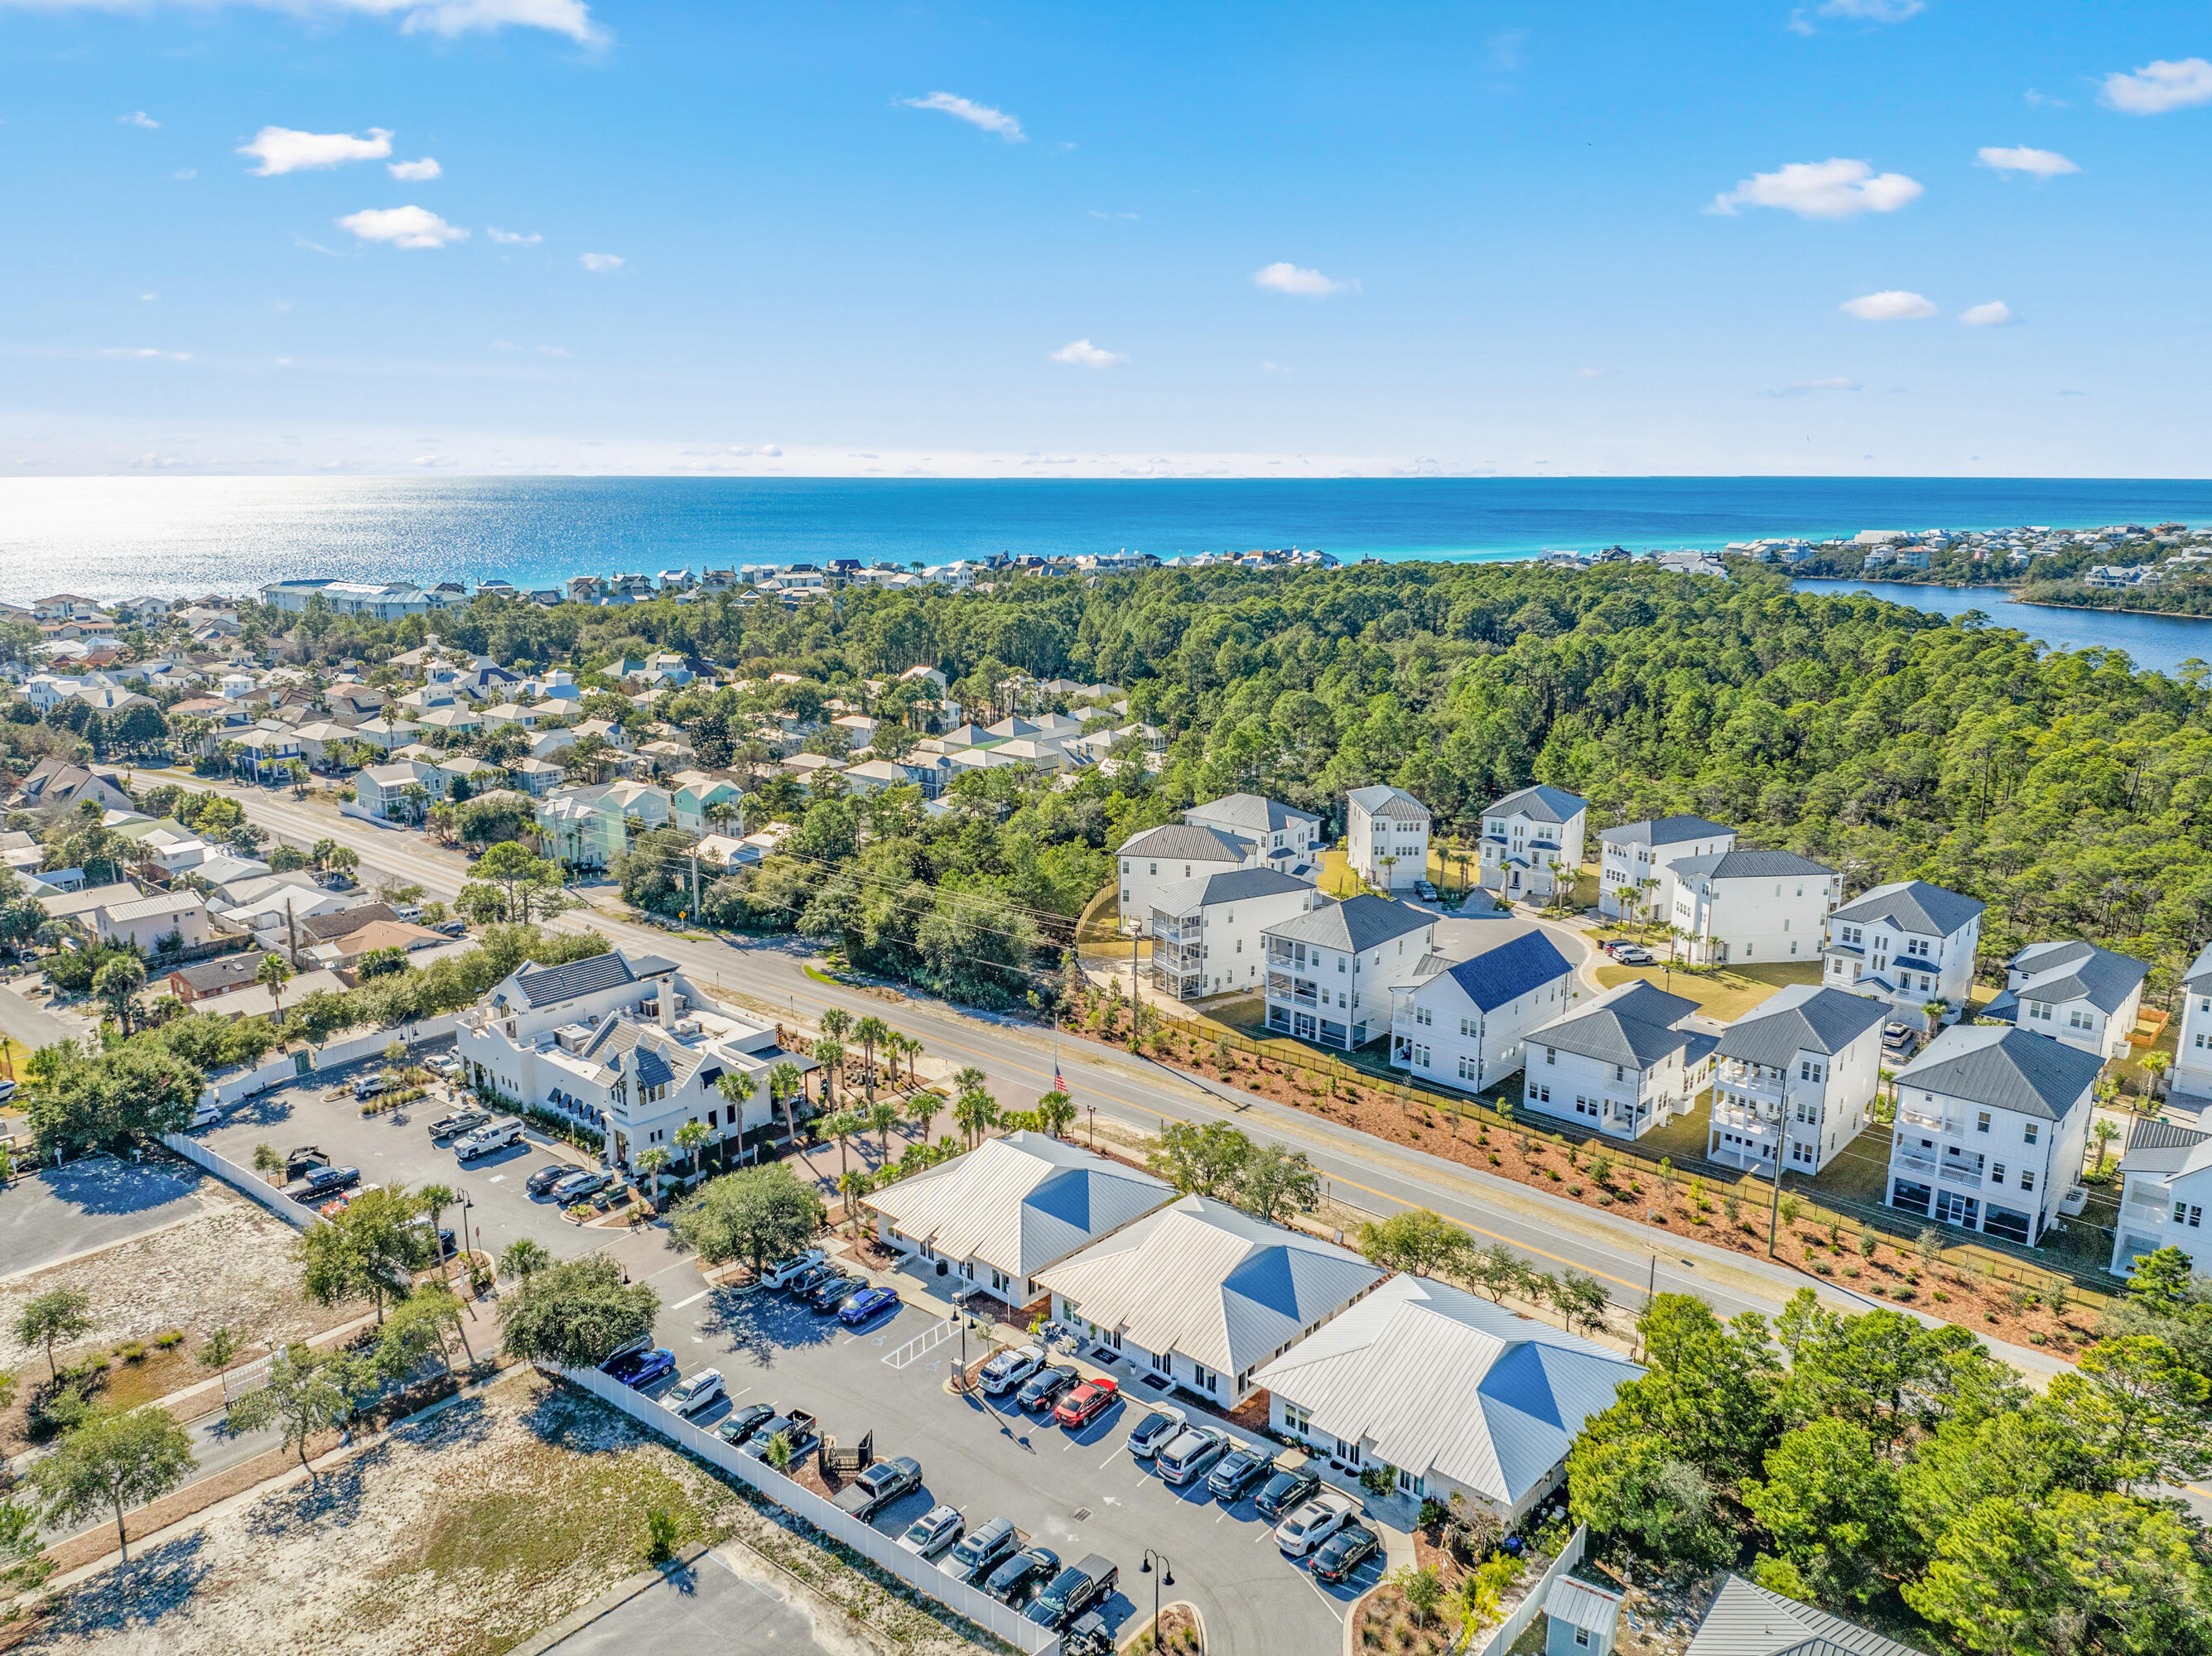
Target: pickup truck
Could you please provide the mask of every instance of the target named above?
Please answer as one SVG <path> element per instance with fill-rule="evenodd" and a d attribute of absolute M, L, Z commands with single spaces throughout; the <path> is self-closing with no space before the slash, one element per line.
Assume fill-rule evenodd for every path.
<path fill-rule="evenodd" d="M 793 1463 L 817 1447 L 819 1436 L 817 1418 L 805 1410 L 795 1409 L 762 1423 L 740 1449 L 746 1456 L 766 1462 L 770 1442 L 781 1435 L 789 1447 Z"/>
<path fill-rule="evenodd" d="M 909 1456 L 877 1462 L 838 1494 L 832 1504 L 862 1522 L 870 1521 L 882 1508 L 921 1486 L 922 1473 L 919 1462 Z"/>
<path fill-rule="evenodd" d="M 523 1138 L 523 1125 L 518 1119 L 496 1120 L 471 1131 L 453 1143 L 453 1149 L 461 1161 L 467 1162 L 493 1151 L 521 1143 Z"/>
<path fill-rule="evenodd" d="M 314 1168 L 286 1186 L 283 1194 L 305 1205 L 313 1205 L 358 1182 L 360 1174 L 357 1168 L 324 1166 Z"/>

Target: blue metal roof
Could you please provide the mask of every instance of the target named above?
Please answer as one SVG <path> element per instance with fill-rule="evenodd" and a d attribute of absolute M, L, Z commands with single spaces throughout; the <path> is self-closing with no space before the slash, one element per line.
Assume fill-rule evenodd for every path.
<path fill-rule="evenodd" d="M 1573 969 L 1544 932 L 1533 930 L 1449 968 L 1449 974 L 1485 1013 L 1571 973 Z"/>

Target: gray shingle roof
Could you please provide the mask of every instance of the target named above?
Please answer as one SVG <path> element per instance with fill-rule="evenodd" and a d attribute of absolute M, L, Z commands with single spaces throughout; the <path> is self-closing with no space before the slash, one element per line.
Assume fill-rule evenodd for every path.
<path fill-rule="evenodd" d="M 1296 822 L 1318 824 L 1319 816 L 1294 808 L 1263 796 L 1245 792 L 1225 797 L 1194 807 L 1185 816 L 1198 815 L 1232 824 L 1241 831 L 1259 834 L 1285 830 Z"/>
<path fill-rule="evenodd" d="M 1984 905 L 1975 900 L 1916 879 L 1875 887 L 1838 909 L 1830 918 L 1834 920 L 1861 923 L 1888 919 L 1906 931 L 1943 937 L 1960 930 L 1983 913 Z"/>
<path fill-rule="evenodd" d="M 2083 998 L 2106 1014 L 2116 1013 L 2148 974 L 2146 964 L 2082 940 L 2032 944 L 2018 952 L 2008 963 L 2009 969 L 2027 975 L 2014 994 L 2056 1004 Z"/>
<path fill-rule="evenodd" d="M 1801 1051 L 1836 1055 L 1868 1031 L 1881 1026 L 1889 1011 L 1886 1003 L 1829 988 L 1802 984 L 1788 986 L 1766 1002 L 1731 1023 L 1720 1037 L 1717 1050 L 1721 1056 L 1776 1069 L 1785 1069 Z"/>
<path fill-rule="evenodd" d="M 1434 924 L 1436 916 L 1411 904 L 1364 894 L 1340 902 L 1323 902 L 1314 910 L 1266 927 L 1265 934 L 1357 954 L 1394 939 L 1425 930 Z"/>
<path fill-rule="evenodd" d="M 1692 1035 L 1672 1026 L 1697 1010 L 1697 1003 L 1640 981 L 1597 1006 L 1532 1032 L 1528 1038 L 1529 1045 L 1553 1047 L 1611 1064 L 1622 1065 L 1640 1070 L 1649 1068 L 1691 1042 Z"/>
<path fill-rule="evenodd" d="M 1432 814 L 1413 796 L 1404 790 L 1388 785 L 1376 785 L 1348 791 L 1346 797 L 1349 802 L 1371 816 L 1396 820 L 1427 822 Z"/>
<path fill-rule="evenodd" d="M 1563 824 L 1586 808 L 1586 802 L 1567 792 L 1538 784 L 1505 796 L 1486 807 L 1483 815 L 1509 816 L 1518 814 L 1526 815 L 1531 821 Z"/>
<path fill-rule="evenodd" d="M 1910 1647 L 1771 1591 L 1732 1573 L 1726 1577 L 1688 1646 L 1687 1656 L 1916 1656 Z"/>
<path fill-rule="evenodd" d="M 1620 845 L 1666 846 L 1716 835 L 1732 835 L 1735 830 L 1695 815 L 1677 815 L 1626 824 L 1603 830 L 1599 836 L 1601 841 Z"/>
<path fill-rule="evenodd" d="M 1316 889 L 1310 884 L 1271 866 L 1198 875 L 1164 888 L 1155 903 L 1164 913 L 1180 914 L 1204 907 L 1292 893 L 1310 893 Z"/>
<path fill-rule="evenodd" d="M 1898 1073 L 1897 1084 L 2048 1119 L 2059 1120 L 2085 1095 L 2103 1069 L 2102 1056 L 2063 1045 L 2057 1040 L 2005 1025 L 1953 1026 L 1942 1031 L 1917 1059 Z"/>
<path fill-rule="evenodd" d="M 1680 859 L 1671 865 L 1678 877 L 1691 876 L 1718 879 L 1753 878 L 1765 879 L 1808 877 L 1826 879 L 1838 871 L 1787 850 L 1737 850 Z"/>
<path fill-rule="evenodd" d="M 1171 823 L 1149 829 L 1133 836 L 1121 846 L 1118 855 L 1241 864 L 1249 852 L 1249 843 L 1212 829 L 1186 823 Z"/>
<path fill-rule="evenodd" d="M 2200 993 L 2212 993 L 2212 943 L 2208 943 L 2197 957 L 2184 980 L 2185 986 Z"/>
<path fill-rule="evenodd" d="M 519 973 L 515 983 L 532 1009 L 563 1002 L 580 995 L 636 980 L 629 961 L 617 949 L 550 968 Z"/>

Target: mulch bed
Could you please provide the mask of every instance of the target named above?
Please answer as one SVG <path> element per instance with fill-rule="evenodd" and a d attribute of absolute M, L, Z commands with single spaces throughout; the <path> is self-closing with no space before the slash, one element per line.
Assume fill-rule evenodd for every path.
<path fill-rule="evenodd" d="M 1158 1620 L 1158 1636 L 1155 1643 L 1152 1619 L 1148 1614 L 1130 1618 L 1137 1631 L 1121 1647 L 1124 1653 L 1144 1653 L 1146 1656 L 1157 1650 L 1172 1656 L 1177 1652 L 1197 1653 L 1202 1649 L 1202 1632 L 1194 1609 L 1185 1603 L 1163 1606 Z"/>

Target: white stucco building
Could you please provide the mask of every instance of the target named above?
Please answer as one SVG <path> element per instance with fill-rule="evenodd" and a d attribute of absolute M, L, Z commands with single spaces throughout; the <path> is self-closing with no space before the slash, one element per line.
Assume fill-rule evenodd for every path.
<path fill-rule="evenodd" d="M 1611 919 L 1640 919 L 1647 907 L 1654 919 L 1667 916 L 1673 901 L 1666 871 L 1683 858 L 1716 855 L 1735 850 L 1736 831 L 1695 815 L 1678 815 L 1624 824 L 1600 832 L 1600 913 Z"/>
<path fill-rule="evenodd" d="M 2205 1214 L 2212 1206 L 2212 1135 L 2163 1121 L 2138 1120 L 2120 1163 L 2122 1200 L 2110 1269 L 2115 1275 L 2131 1275 L 2136 1259 L 2167 1246 L 2179 1248 L 2200 1273 L 2212 1267 L 2212 1231 L 2206 1230 Z"/>
<path fill-rule="evenodd" d="M 1424 1080 L 1440 1081 L 1471 1090 L 1486 1088 L 1522 1066 L 1527 1032 L 1559 1017 L 1575 998 L 1575 970 L 1541 928 L 1525 922 L 1501 920 L 1466 923 L 1388 986 L 1392 997 L 1391 1064 Z"/>
<path fill-rule="evenodd" d="M 1370 886 L 1385 893 L 1408 890 L 1426 877 L 1431 817 L 1429 810 L 1407 791 L 1386 784 L 1351 790 L 1347 795 L 1347 864 Z"/>
<path fill-rule="evenodd" d="M 1679 858 L 1668 866 L 1665 878 L 1671 889 L 1670 921 L 1683 934 L 1680 947 L 1690 963 L 1715 965 L 1811 961 L 1820 954 L 1825 919 L 1840 898 L 1841 876 L 1818 862 L 1784 850 L 1736 850 Z"/>
<path fill-rule="evenodd" d="M 1716 1037 L 1680 1027 L 1698 1010 L 1696 1003 L 1639 980 L 1617 986 L 1585 1007 L 1537 1028 L 1527 1036 L 1522 1103 L 1529 1111 L 1561 1119 L 1584 1131 L 1636 1139 L 1676 1116 L 1686 1115 L 1711 1074 Z"/>
<path fill-rule="evenodd" d="M 1885 1009 L 1869 999 L 1816 985 L 1790 985 L 1727 1027 L 1716 1047 L 1708 1158 L 1771 1176 L 1777 1164 L 1808 1176 L 1820 1170 L 1865 1128 L 1879 1084 Z"/>
<path fill-rule="evenodd" d="M 1826 985 L 1881 1000 L 1891 1007 L 1893 1017 L 1922 1031 L 1931 1027 L 1923 1005 L 1938 998 L 1947 1003 L 1953 1019 L 1968 1004 L 1984 904 L 1920 880 L 1879 885 L 1838 908 L 1828 919 L 1823 944 Z"/>
<path fill-rule="evenodd" d="M 1571 884 L 1579 873 L 1583 860 L 1587 825 L 1587 803 L 1573 794 L 1542 784 L 1516 792 L 1487 805 L 1482 814 L 1479 883 L 1506 899 L 1549 900 L 1559 880 Z"/>
<path fill-rule="evenodd" d="M 1945 1028 L 1896 1077 L 1897 1111 L 1889 1167 L 1888 1204 L 1953 1226 L 2030 1245 L 2038 1241 L 2081 1172 L 2093 1113 L 2092 1093 L 2102 1069 L 2101 1057 L 2017 1028 L 1981 1024 Z"/>

